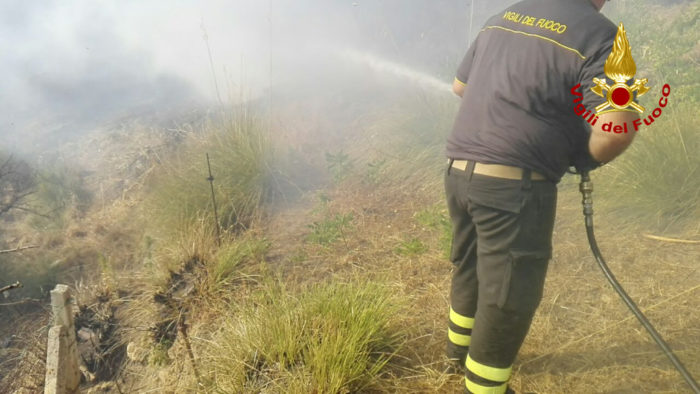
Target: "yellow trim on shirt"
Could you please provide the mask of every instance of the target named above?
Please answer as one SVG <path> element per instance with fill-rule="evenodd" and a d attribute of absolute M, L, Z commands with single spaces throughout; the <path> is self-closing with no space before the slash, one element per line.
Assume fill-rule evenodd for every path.
<path fill-rule="evenodd" d="M 566 46 L 562 44 L 557 41 L 550 38 L 535 34 L 522 32 L 523 31 L 514 30 L 500 26 L 487 26 L 480 31 L 484 31 L 487 29 L 495 28 L 514 33 L 539 38 L 551 42 L 560 47 L 573 52 L 577 54 L 583 61 L 587 58 L 577 50 L 573 48 Z"/>
<path fill-rule="evenodd" d="M 454 80 L 459 83 L 463 85 L 464 86 L 466 86 L 466 84 L 467 83 L 463 82 L 456 77 L 455 76 Z"/>

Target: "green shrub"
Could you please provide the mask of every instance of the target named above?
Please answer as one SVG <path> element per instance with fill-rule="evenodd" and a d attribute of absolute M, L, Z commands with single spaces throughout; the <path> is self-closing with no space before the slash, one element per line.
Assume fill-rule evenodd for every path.
<path fill-rule="evenodd" d="M 203 216 L 209 216 L 210 223 L 214 224 L 212 200 L 206 156 L 209 154 L 214 181 L 214 188 L 220 224 L 224 230 L 244 229 L 253 221 L 271 188 L 269 164 L 272 148 L 258 121 L 249 114 L 243 113 L 236 117 L 207 121 L 202 133 L 193 133 L 178 148 L 171 157 L 166 158 L 150 179 L 146 191 L 146 217 L 156 230 L 164 230 L 172 236 Z"/>
<path fill-rule="evenodd" d="M 59 272 L 59 267 L 57 263 L 51 260 L 51 256 L 47 255 L 38 257 L 34 254 L 29 257 L 15 256 L 11 255 L 0 255 L 0 287 L 6 286 L 18 281 L 22 284 L 22 288 L 17 289 L 4 293 L 7 298 L 7 302 L 27 298 L 41 299 L 46 296 L 56 283 L 57 276 Z"/>
<path fill-rule="evenodd" d="M 67 215 L 73 210 L 82 214 L 87 210 L 92 202 L 93 195 L 85 186 L 82 178 L 76 169 L 55 163 L 50 166 L 46 166 L 36 174 L 36 192 L 33 196 L 32 204 L 36 207 L 36 211 L 42 214 L 42 216 L 34 216 L 31 223 L 35 226 L 61 228 L 65 226 L 69 219 Z"/>
<path fill-rule="evenodd" d="M 212 356 L 207 360 L 214 391 L 225 392 L 268 391 L 272 388 L 274 392 L 339 393 L 355 392 L 371 385 L 379 376 L 382 369 L 402 343 L 403 333 L 396 320 L 400 307 L 389 288 L 373 283 L 335 283 L 315 286 L 295 296 L 278 286 L 273 286 L 264 294 L 256 305 L 251 304 L 235 309 L 233 318 L 227 320 L 220 337 L 213 343 Z"/>

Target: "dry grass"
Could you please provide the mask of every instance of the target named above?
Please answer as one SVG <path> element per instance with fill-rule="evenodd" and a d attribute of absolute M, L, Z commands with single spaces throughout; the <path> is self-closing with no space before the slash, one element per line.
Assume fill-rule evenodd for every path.
<path fill-rule="evenodd" d="M 354 212 L 356 229 L 342 242 L 336 242 L 332 248 L 320 248 L 310 242 L 300 246 L 292 241 L 311 231 L 300 225 L 286 233 L 273 221 L 269 230 L 274 233 L 273 250 L 280 260 L 273 265 L 291 283 L 306 283 L 329 277 L 339 280 L 350 275 L 361 275 L 371 278 L 389 278 L 412 296 L 412 313 L 401 318 L 412 330 L 407 347 L 388 368 L 393 377 L 384 381 L 386 392 L 452 392 L 461 386 L 459 377 L 443 373 L 442 355 L 445 338 L 450 269 L 439 245 L 440 232 L 424 228 L 415 218 L 416 214 L 441 199 L 441 193 L 423 194 L 423 203 L 418 203 L 416 194 L 402 194 L 392 187 L 377 186 L 361 188 L 356 184 L 346 184 L 329 193 L 325 214 Z M 673 392 L 685 389 L 683 381 L 618 298 L 605 280 L 590 253 L 585 237 L 579 205 L 580 198 L 574 184 L 562 187 L 555 236 L 555 254 L 551 265 L 544 298 L 515 368 L 514 385 L 518 390 L 542 393 L 633 392 Z M 697 329 L 700 319 L 692 306 L 700 293 L 700 273 L 697 266 L 700 250 L 698 246 L 660 243 L 633 233 L 634 228 L 622 228 L 598 215 L 598 236 L 603 252 L 622 283 L 692 372 L 700 374 L 700 358 L 691 350 L 700 347 L 700 333 Z M 396 245 L 407 239 L 419 239 L 430 248 L 419 255 L 395 253 Z M 296 212 L 296 221 L 311 221 L 313 208 Z"/>

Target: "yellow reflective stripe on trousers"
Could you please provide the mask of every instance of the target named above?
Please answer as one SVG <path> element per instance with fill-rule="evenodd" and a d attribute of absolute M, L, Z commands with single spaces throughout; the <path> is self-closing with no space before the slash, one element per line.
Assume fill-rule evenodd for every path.
<path fill-rule="evenodd" d="M 469 346 L 469 345 L 471 341 L 471 336 L 469 335 L 465 335 L 456 333 L 450 329 L 448 327 L 448 337 L 451 342 L 459 346 Z"/>
<path fill-rule="evenodd" d="M 474 322 L 474 318 L 467 317 L 459 314 L 451 308 L 450 309 L 449 319 L 455 324 L 460 327 L 469 329 L 473 328 Z"/>
<path fill-rule="evenodd" d="M 495 382 L 507 382 L 511 374 L 512 366 L 507 368 L 500 368 L 492 367 L 479 363 L 475 361 L 468 355 L 466 361 L 466 366 L 468 370 L 481 377 Z"/>
<path fill-rule="evenodd" d="M 466 386 L 469 391 L 474 394 L 504 394 L 507 388 L 507 384 L 503 383 L 502 385 L 496 386 L 486 386 L 480 385 L 470 381 L 470 380 L 465 378 Z"/>

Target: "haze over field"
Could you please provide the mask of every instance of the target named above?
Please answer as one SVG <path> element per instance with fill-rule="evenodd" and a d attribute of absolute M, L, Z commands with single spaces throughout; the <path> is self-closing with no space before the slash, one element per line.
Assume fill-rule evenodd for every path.
<path fill-rule="evenodd" d="M 59 135 L 74 135 L 116 119 L 158 112 L 165 116 L 198 106 L 215 104 L 219 101 L 214 82 L 215 75 L 220 96 L 224 102 L 261 97 L 273 86 L 273 96 L 283 96 L 290 92 L 309 94 L 316 91 L 361 83 L 367 72 L 337 54 L 349 50 L 398 62 L 449 83 L 452 73 L 464 51 L 469 34 L 469 3 L 458 1 L 352 1 L 330 2 L 317 0 L 303 1 L 181 1 L 175 6 L 167 2 L 121 2 L 68 0 L 41 2 L 8 1 L 0 3 L 0 50 L 4 55 L 0 67 L 0 144 L 27 152 L 33 146 L 41 151 L 47 135 L 52 142 L 60 141 Z M 506 5 L 506 0 L 475 5 L 472 36 L 486 17 Z M 384 79 L 391 81 L 391 72 L 377 69 L 377 77 L 363 82 L 375 84 Z M 399 83 L 411 84 L 417 82 L 409 79 Z M 207 43 L 213 56 L 210 63 Z M 342 73 L 350 68 L 354 74 Z"/>

